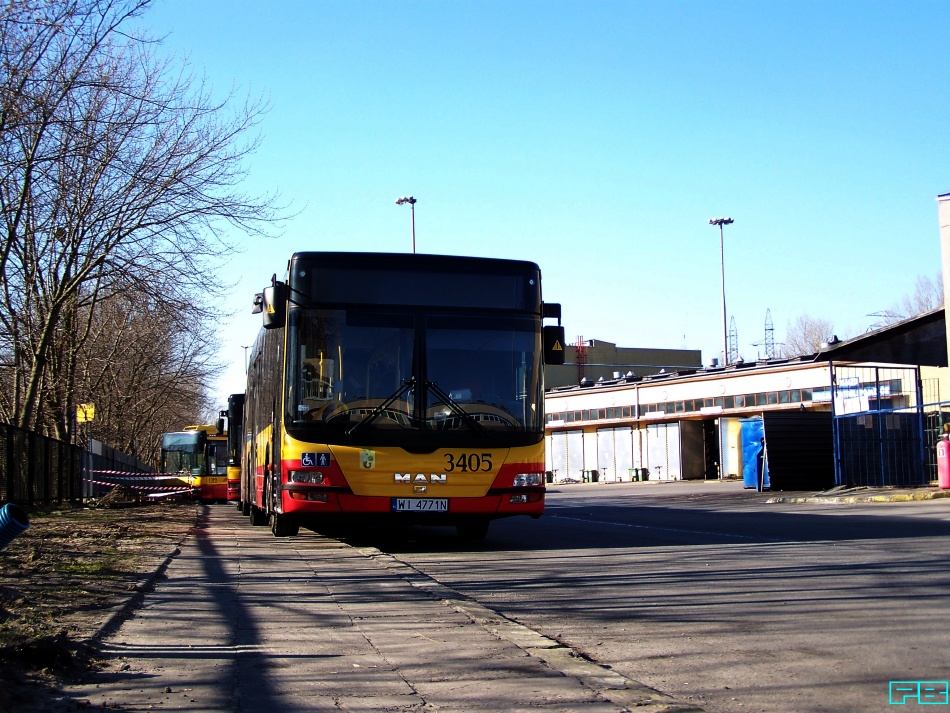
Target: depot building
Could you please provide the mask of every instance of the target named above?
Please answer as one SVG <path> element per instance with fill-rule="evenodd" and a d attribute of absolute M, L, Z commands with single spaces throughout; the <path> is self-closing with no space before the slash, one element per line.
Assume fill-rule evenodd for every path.
<path fill-rule="evenodd" d="M 936 481 L 935 444 L 945 422 L 949 422 L 945 309 L 941 308 L 847 341 L 832 340 L 817 353 L 792 359 L 776 359 L 699 367 L 699 352 L 662 350 L 663 362 L 649 365 L 619 358 L 612 364 L 586 362 L 590 356 L 575 348 L 573 361 L 546 373 L 546 463 L 548 483 L 564 482 L 741 478 L 747 487 L 776 490 L 819 490 L 841 485 L 921 487 Z M 590 373 L 570 384 L 568 375 Z M 616 356 L 631 356 L 619 349 Z"/>

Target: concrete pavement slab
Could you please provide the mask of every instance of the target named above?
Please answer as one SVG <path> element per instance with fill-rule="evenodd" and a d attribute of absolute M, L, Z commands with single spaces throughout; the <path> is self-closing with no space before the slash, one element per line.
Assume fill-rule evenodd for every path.
<path fill-rule="evenodd" d="M 443 711 L 523 710 L 590 711 L 678 711 L 695 710 L 580 657 L 557 642 L 485 608 L 371 548 L 357 549 L 305 530 L 295 538 L 274 538 L 267 529 L 253 527 L 231 507 L 210 507 L 200 526 L 201 534 L 186 541 L 140 609 L 102 642 L 102 651 L 113 659 L 110 666 L 85 684 L 67 689 L 68 698 L 130 711 L 163 710 L 252 712 L 346 710 Z"/>

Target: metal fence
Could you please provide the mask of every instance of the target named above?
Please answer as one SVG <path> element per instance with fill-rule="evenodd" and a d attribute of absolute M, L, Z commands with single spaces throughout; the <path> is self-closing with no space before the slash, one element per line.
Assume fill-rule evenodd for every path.
<path fill-rule="evenodd" d="M 83 453 L 84 465 L 83 498 L 97 498 L 103 496 L 118 484 L 133 483 L 140 482 L 133 475 L 139 473 L 151 473 L 154 469 L 141 461 L 120 451 L 94 440 L 90 442 L 89 450 Z"/>
<path fill-rule="evenodd" d="M 66 502 L 78 502 L 90 497 L 97 497 L 114 487 L 115 483 L 100 483 L 102 474 L 151 472 L 150 466 L 121 452 L 93 440 L 90 450 L 0 422 L 0 503 L 35 504 L 46 504 Z"/>
<path fill-rule="evenodd" d="M 927 456 L 935 439 L 933 418 L 926 415 L 919 372 L 916 368 L 896 368 L 881 366 L 849 367 L 834 368 L 833 410 L 836 463 L 835 482 L 839 485 L 888 486 L 907 487 L 926 486 L 934 477 Z"/>
<path fill-rule="evenodd" d="M 0 502 L 9 502 L 21 504 L 65 502 L 81 500 L 83 479 L 82 448 L 6 424 L 0 424 Z"/>

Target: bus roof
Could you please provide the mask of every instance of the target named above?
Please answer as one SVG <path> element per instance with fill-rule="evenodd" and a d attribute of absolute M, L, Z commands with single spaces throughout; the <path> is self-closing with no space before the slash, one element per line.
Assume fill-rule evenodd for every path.
<path fill-rule="evenodd" d="M 527 271 L 536 271 L 540 268 L 533 262 L 515 259 L 412 253 L 353 252 L 333 251 L 303 251 L 292 254 L 291 260 L 316 260 L 321 262 L 375 268 L 385 268 L 391 270 L 401 270 L 408 266 L 420 269 L 437 269 L 441 268 L 475 270 L 494 272 L 501 270 Z"/>

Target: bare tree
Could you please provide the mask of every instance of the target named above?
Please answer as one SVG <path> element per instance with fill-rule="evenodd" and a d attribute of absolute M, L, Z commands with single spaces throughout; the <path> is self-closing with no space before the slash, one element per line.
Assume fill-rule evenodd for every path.
<path fill-rule="evenodd" d="M 830 341 L 833 336 L 833 325 L 829 321 L 805 315 L 801 315 L 794 320 L 789 321 L 786 328 L 785 340 L 781 351 L 783 357 L 789 358 L 814 354 L 819 351 L 822 343 Z"/>
<path fill-rule="evenodd" d="M 198 422 L 198 416 L 211 406 L 204 385 L 217 375 L 219 370 L 205 346 L 210 323 L 191 319 L 184 305 L 177 310 L 174 305 L 160 304 L 139 292 L 129 291 L 120 297 L 101 304 L 89 320 L 89 332 L 78 360 L 80 368 L 75 385 L 76 400 L 95 403 L 97 418 L 84 430 L 83 438 L 96 438 L 145 461 L 157 462 L 160 433 L 181 429 L 185 424 Z"/>
<path fill-rule="evenodd" d="M 916 280 L 914 289 L 911 293 L 907 294 L 898 302 L 887 309 L 872 315 L 880 319 L 871 325 L 871 329 L 876 329 L 905 320 L 935 309 L 943 305 L 944 299 L 942 274 L 938 273 L 933 280 L 925 276 L 919 275 Z"/>
<path fill-rule="evenodd" d="M 26 13 L 14 2 L 2 13 L 0 96 L 0 217 L 3 221 L 0 249 L 0 321 L 6 334 L 0 350 L 6 368 L 1 370 L 0 418 L 24 427 L 37 426 L 70 438 L 78 374 L 94 371 L 78 360 L 92 358 L 89 344 L 103 345 L 96 330 L 97 312 L 110 302 L 134 293 L 136 304 L 149 303 L 156 308 L 136 318 L 156 317 L 171 307 L 183 324 L 201 324 L 209 315 L 208 285 L 214 285 L 216 261 L 231 250 L 222 230 L 229 227 L 261 235 L 275 219 L 274 196 L 252 197 L 237 190 L 246 172 L 246 159 L 257 147 L 256 127 L 266 108 L 259 102 L 238 100 L 234 94 L 215 102 L 208 87 L 181 68 L 157 56 L 155 42 L 133 34 L 128 25 L 149 6 L 151 0 L 37 0 Z M 197 353 L 209 348 L 206 339 L 186 343 Z M 176 328 L 159 319 L 148 333 Z M 160 381 L 159 365 L 152 365 L 152 377 Z M 186 355 L 172 355 L 173 364 Z"/>

